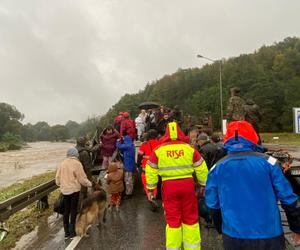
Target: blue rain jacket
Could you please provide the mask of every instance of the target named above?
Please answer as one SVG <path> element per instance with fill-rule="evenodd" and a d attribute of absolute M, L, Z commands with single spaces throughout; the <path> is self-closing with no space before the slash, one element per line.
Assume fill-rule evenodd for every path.
<path fill-rule="evenodd" d="M 130 172 L 135 172 L 136 168 L 135 163 L 135 147 L 131 137 L 127 135 L 124 138 L 124 143 L 117 142 L 117 144 L 116 145 L 119 150 L 122 151 L 123 155 L 123 159 L 124 167 L 125 171 Z"/>
<path fill-rule="evenodd" d="M 228 152 L 228 156 L 219 161 L 211 170 L 208 176 L 206 187 L 205 197 L 207 206 L 214 209 L 221 209 L 222 219 L 222 233 L 234 238 L 245 239 L 262 239 L 275 237 L 283 234 L 279 209 L 277 203 L 278 199 L 284 205 L 290 205 L 298 200 L 298 196 L 293 193 L 291 186 L 284 176 L 275 158 L 267 156 L 257 152 L 257 146 L 239 135 L 237 142 L 233 137 L 225 143 L 225 148 Z"/>

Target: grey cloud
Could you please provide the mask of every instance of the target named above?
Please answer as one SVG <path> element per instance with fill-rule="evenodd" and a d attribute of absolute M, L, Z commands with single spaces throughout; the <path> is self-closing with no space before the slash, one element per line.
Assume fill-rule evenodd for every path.
<path fill-rule="evenodd" d="M 39 120 L 45 120 L 51 123 L 63 123 L 70 119 L 82 121 L 92 114 L 103 114 L 125 93 L 135 92 L 144 87 L 147 82 L 157 79 L 165 74 L 174 72 L 179 68 L 202 66 L 205 62 L 194 57 L 199 52 L 216 59 L 250 52 L 264 44 L 269 44 L 289 36 L 298 36 L 300 32 L 298 11 L 300 6 L 298 1 L 268 0 L 241 1 L 235 0 L 221 1 L 178 1 L 138 0 L 118 1 L 114 0 L 90 1 L 55 0 L 51 1 L 19 1 L 8 0 L 0 2 L 0 77 L 1 99 L 17 106 L 26 116 L 26 121 L 35 122 Z"/>

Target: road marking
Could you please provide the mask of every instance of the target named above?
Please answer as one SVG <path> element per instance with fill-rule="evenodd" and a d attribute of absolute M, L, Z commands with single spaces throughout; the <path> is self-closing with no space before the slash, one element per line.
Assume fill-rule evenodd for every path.
<path fill-rule="evenodd" d="M 81 237 L 77 236 L 75 237 L 74 237 L 72 241 L 70 243 L 65 249 L 66 250 L 74 250 L 80 241 L 81 239 Z"/>

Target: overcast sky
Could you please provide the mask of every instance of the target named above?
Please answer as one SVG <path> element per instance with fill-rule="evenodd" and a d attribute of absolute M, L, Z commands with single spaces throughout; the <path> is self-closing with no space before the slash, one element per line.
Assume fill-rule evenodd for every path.
<path fill-rule="evenodd" d="M 178 68 L 199 67 L 206 62 L 196 58 L 197 52 L 215 59 L 236 56 L 242 53 L 252 52 L 264 44 L 268 45 L 281 40 L 288 36 L 300 36 L 300 0 L 222 0 L 218 1 L 210 0 L 117 0 L 77 0 L 0 0 L 0 102 L 6 102 L 15 105 L 25 116 L 25 122 L 34 123 L 43 119 L 51 124 L 64 123 L 69 120 L 84 121 L 88 116 L 104 114 L 123 94 L 136 92 L 144 87 L 146 83 L 159 78 L 166 74 L 175 72 Z"/>

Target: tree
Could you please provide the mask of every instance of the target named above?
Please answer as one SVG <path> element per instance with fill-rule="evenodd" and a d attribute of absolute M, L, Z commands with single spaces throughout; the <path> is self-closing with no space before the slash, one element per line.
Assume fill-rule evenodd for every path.
<path fill-rule="evenodd" d="M 21 131 L 21 135 L 22 139 L 26 142 L 32 142 L 37 141 L 37 131 L 33 125 L 29 123 L 27 124 L 22 126 Z"/>
<path fill-rule="evenodd" d="M 63 125 L 55 125 L 50 128 L 50 137 L 51 141 L 66 141 L 64 140 L 68 139 L 68 132 L 65 126 Z"/>
<path fill-rule="evenodd" d="M 15 135 L 11 133 L 7 132 L 2 136 L 2 143 L 6 144 L 8 150 L 16 150 L 21 149 L 22 145 L 22 141 L 20 135 Z"/>
<path fill-rule="evenodd" d="M 24 117 L 16 108 L 16 107 L 6 103 L 0 103 L 0 139 L 7 131 L 8 130 L 16 130 L 11 132 L 20 133 L 19 128 L 21 128 L 17 125 L 19 125 L 18 121 L 22 120 Z"/>
<path fill-rule="evenodd" d="M 94 117 L 89 117 L 86 121 L 80 124 L 80 127 L 78 131 L 78 137 L 81 136 L 86 136 L 90 138 L 92 138 L 99 127 L 99 117 L 93 116 Z"/>
<path fill-rule="evenodd" d="M 79 133 L 80 126 L 77 122 L 73 121 L 72 122 L 71 120 L 67 122 L 65 126 L 68 132 L 68 137 L 71 138 L 76 138 L 78 135 L 78 131 Z"/>
<path fill-rule="evenodd" d="M 50 127 L 47 122 L 41 121 L 43 122 L 39 122 L 34 125 L 34 129 L 36 130 L 37 136 L 37 140 L 40 141 L 47 141 L 51 139 L 50 136 Z"/>
<path fill-rule="evenodd" d="M 296 107 L 300 106 L 300 39 L 295 37 L 288 37 L 281 42 L 268 46 L 264 46 L 253 53 L 249 54 L 243 54 L 237 57 L 226 59 L 223 64 L 223 104 L 225 113 L 227 102 L 229 98 L 229 90 L 233 87 L 240 87 L 243 99 L 251 98 L 260 106 L 263 113 L 263 119 L 261 125 L 262 131 L 292 131 L 292 107 Z M 121 111 L 129 111 L 133 117 L 138 113 L 138 103 L 145 101 L 155 101 L 171 108 L 176 104 L 183 108 L 184 113 L 199 116 L 207 111 L 212 113 L 214 120 L 214 124 L 218 129 L 220 123 L 219 80 L 219 67 L 218 63 L 204 65 L 201 69 L 196 68 L 190 69 L 180 69 L 173 74 L 164 76 L 158 80 L 147 84 L 145 89 L 136 94 L 126 94 L 100 119 L 99 124 L 104 127 L 108 124 L 113 122 L 113 118 Z"/>
<path fill-rule="evenodd" d="M 7 132 L 8 132 L 15 135 L 20 135 L 21 133 L 22 123 L 15 119 L 12 119 L 7 121 L 4 127 L 4 131 Z"/>

